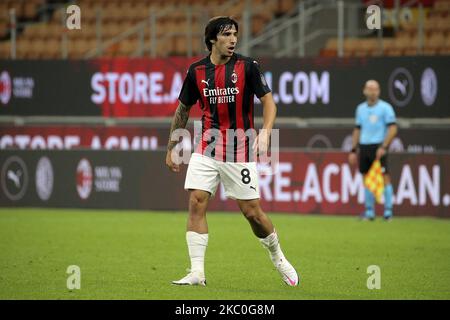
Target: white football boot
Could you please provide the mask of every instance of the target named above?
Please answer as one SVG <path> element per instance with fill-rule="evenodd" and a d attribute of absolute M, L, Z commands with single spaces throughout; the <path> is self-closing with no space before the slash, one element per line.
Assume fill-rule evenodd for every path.
<path fill-rule="evenodd" d="M 205 277 L 203 273 L 197 272 L 193 271 L 195 272 L 190 272 L 183 278 L 177 281 L 172 281 L 172 284 L 179 285 L 193 285 L 206 286 L 206 281 Z"/>
<path fill-rule="evenodd" d="M 283 280 L 287 285 L 292 286 L 297 286 L 299 283 L 299 278 L 297 273 L 295 269 L 283 255 L 278 261 L 272 261 L 280 274 Z"/>

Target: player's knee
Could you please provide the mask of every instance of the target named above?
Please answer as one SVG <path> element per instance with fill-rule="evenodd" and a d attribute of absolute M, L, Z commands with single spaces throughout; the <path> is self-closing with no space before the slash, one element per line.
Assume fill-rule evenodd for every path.
<path fill-rule="evenodd" d="M 251 201 L 241 206 L 241 210 L 246 218 L 249 220 L 251 220 L 255 221 L 259 220 L 260 214 L 261 216 L 261 211 L 260 207 L 258 203 L 253 201 Z"/>
<path fill-rule="evenodd" d="M 205 210 L 204 209 L 206 206 L 208 200 L 209 199 L 202 194 L 200 194 L 193 192 L 192 192 L 189 199 L 189 205 L 191 209 L 191 213 L 200 213 Z"/>

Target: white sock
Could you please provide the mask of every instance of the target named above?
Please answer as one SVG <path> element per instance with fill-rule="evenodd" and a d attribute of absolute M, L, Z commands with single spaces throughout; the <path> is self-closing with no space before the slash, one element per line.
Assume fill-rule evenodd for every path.
<path fill-rule="evenodd" d="M 186 235 L 186 239 L 188 247 L 191 264 L 191 272 L 198 272 L 204 275 L 204 265 L 205 253 L 208 242 L 208 234 L 201 234 L 191 231 L 187 231 Z"/>
<path fill-rule="evenodd" d="M 276 232 L 274 229 L 274 232 L 265 238 L 261 238 L 260 241 L 263 246 L 264 247 L 268 250 L 272 261 L 275 265 L 280 259 L 285 259 L 279 243 L 279 240 Z"/>

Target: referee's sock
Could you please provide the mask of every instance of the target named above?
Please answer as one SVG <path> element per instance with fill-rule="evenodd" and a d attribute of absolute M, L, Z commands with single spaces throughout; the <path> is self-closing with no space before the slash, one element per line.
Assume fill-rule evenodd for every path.
<path fill-rule="evenodd" d="M 365 214 L 366 218 L 373 218 L 375 217 L 375 213 L 374 209 L 375 199 L 373 194 L 366 186 L 365 191 Z"/>
<path fill-rule="evenodd" d="M 393 205 L 393 189 L 392 184 L 387 184 L 389 185 L 385 185 L 384 192 L 384 216 L 385 218 L 389 218 L 392 217 L 393 213 L 392 211 Z"/>

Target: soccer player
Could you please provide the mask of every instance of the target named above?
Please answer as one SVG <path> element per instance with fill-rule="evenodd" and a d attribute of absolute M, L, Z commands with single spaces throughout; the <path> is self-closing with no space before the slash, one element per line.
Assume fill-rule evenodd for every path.
<path fill-rule="evenodd" d="M 189 213 L 187 225 L 186 239 L 192 268 L 186 277 L 171 283 L 179 285 L 206 285 L 204 266 L 205 253 L 208 242 L 208 229 L 206 215 L 209 200 L 215 193 L 219 182 L 223 183 L 227 197 L 234 199 L 261 243 L 268 251 L 272 261 L 285 283 L 291 286 L 297 286 L 299 279 L 296 271 L 283 254 L 277 234 L 271 221 L 261 208 L 256 163 L 252 155 L 258 141 L 260 154 L 268 149 L 270 135 L 276 116 L 276 107 L 270 90 L 260 70 L 257 62 L 250 58 L 235 53 L 238 31 L 238 23 L 230 17 L 220 16 L 211 19 L 206 26 L 204 40 L 210 54 L 189 67 L 179 97 L 179 104 L 172 121 L 170 133 L 179 128 L 185 128 L 191 108 L 199 99 L 202 111 L 202 135 L 201 140 L 191 157 L 188 166 L 184 188 L 189 191 Z M 251 145 L 248 136 L 237 135 L 229 138 L 229 131 L 254 129 L 253 104 L 254 94 L 261 100 L 263 107 L 263 129 Z M 171 154 L 178 141 L 173 141 L 169 138 L 166 160 L 166 164 L 173 172 L 179 172 L 180 168 Z M 210 136 L 215 129 L 220 135 Z"/>
<path fill-rule="evenodd" d="M 380 160 L 381 165 L 384 176 L 384 219 L 389 220 L 393 217 L 393 199 L 392 201 L 393 190 L 387 164 L 387 151 L 391 142 L 397 133 L 396 117 L 392 106 L 379 98 L 380 92 L 380 87 L 378 82 L 374 80 L 370 80 L 365 83 L 363 92 L 366 97 L 366 102 L 361 103 L 356 110 L 356 125 L 353 131 L 352 140 L 352 149 L 349 155 L 349 163 L 354 166 L 358 162 L 357 153 L 359 148 L 359 170 L 365 176 L 369 170 L 374 160 Z M 374 220 L 375 216 L 375 202 L 374 195 L 366 186 L 365 191 L 365 212 L 362 219 Z"/>

